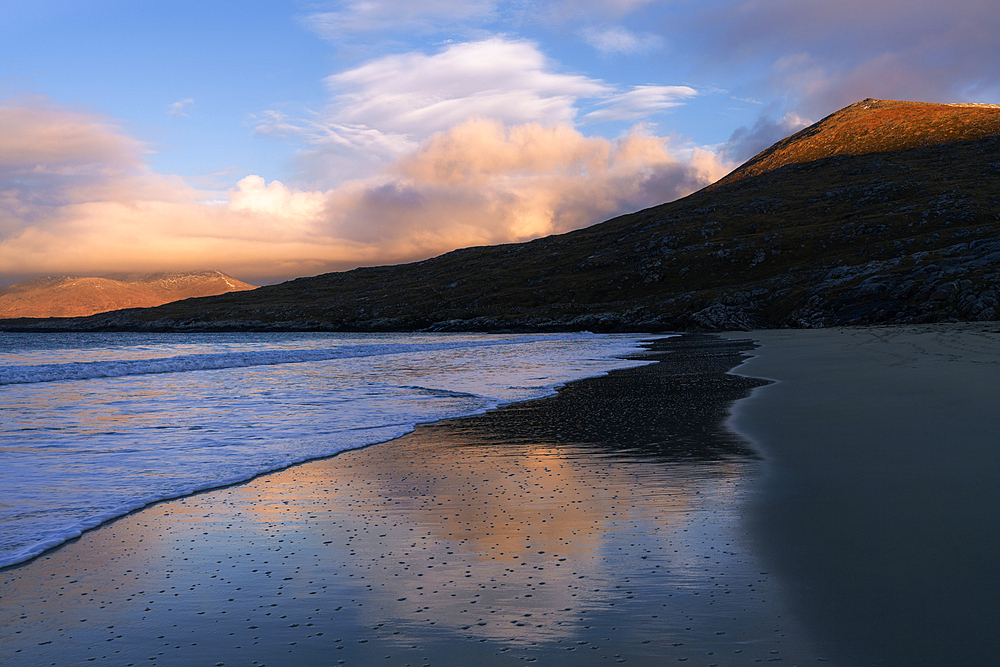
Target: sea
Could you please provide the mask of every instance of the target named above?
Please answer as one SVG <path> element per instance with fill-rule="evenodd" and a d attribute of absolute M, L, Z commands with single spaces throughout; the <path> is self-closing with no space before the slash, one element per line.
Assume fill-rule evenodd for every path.
<path fill-rule="evenodd" d="M 546 397 L 564 383 L 647 362 L 622 357 L 640 350 L 641 336 L 576 333 L 542 335 L 468 334 L 203 333 L 196 334 L 107 333 L 0 334 L 0 567 L 24 562 L 90 529 L 154 502 L 238 483 L 268 472 L 351 449 L 386 442 L 413 430 L 417 424 L 480 413 L 509 403 Z"/>

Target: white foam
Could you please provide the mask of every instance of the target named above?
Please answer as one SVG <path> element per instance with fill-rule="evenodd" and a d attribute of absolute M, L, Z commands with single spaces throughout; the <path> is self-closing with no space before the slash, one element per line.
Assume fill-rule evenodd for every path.
<path fill-rule="evenodd" d="M 419 423 L 480 413 L 507 403 L 545 397 L 567 382 L 642 363 L 619 357 L 637 349 L 638 337 L 565 334 L 538 336 L 440 335 L 237 335 L 216 339 L 185 335 L 109 335 L 107 346 L 93 336 L 75 362 L 72 347 L 58 334 L 7 344 L 0 373 L 0 489 L 0 567 L 25 561 L 98 525 L 155 502 L 239 482 L 301 462 L 392 439 L 411 431 Z"/>
<path fill-rule="evenodd" d="M 452 349 L 459 348 L 517 344 L 529 341 L 523 340 L 472 341 L 432 344 L 382 344 L 346 346 L 324 349 L 274 350 L 227 353 L 207 353 L 143 359 L 117 359 L 106 361 L 75 362 L 52 364 L 0 366 L 0 385 L 21 384 L 70 380 L 81 380 L 139 375 L 239 368 L 258 366 L 324 361 L 336 359 Z"/>

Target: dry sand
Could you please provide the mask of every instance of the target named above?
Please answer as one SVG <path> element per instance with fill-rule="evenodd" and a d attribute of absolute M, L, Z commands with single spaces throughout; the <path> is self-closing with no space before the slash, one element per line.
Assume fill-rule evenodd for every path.
<path fill-rule="evenodd" d="M 762 464 L 751 448 L 723 427 L 730 404 L 761 383 L 727 374 L 749 346 L 694 336 L 663 343 L 662 362 L 568 385 L 557 397 L 511 406 L 482 416 L 425 426 L 404 438 L 261 477 L 248 483 L 152 506 L 89 533 L 35 561 L 0 572 L 0 663 L 7 665 L 490 665 L 690 664 L 694 665 L 815 664 L 822 655 L 786 610 L 773 579 L 754 553 L 741 518 Z"/>
<path fill-rule="evenodd" d="M 781 586 L 795 613 L 829 650 L 858 665 L 1000 665 L 1000 506 L 997 483 L 1000 473 L 1000 328 L 992 322 L 806 331 L 765 331 L 748 334 L 763 345 L 738 373 L 775 379 L 780 382 L 756 389 L 753 397 L 738 404 L 730 424 L 753 440 L 765 459 L 764 478 L 750 507 L 747 522 L 757 554 Z"/>

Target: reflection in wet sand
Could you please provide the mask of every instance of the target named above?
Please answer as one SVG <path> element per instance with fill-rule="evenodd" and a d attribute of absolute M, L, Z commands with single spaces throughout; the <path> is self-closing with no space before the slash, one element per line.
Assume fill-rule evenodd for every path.
<path fill-rule="evenodd" d="M 710 564 L 725 571 L 723 552 L 732 538 L 724 534 L 734 518 L 732 508 L 747 462 L 718 463 L 690 478 L 668 478 L 666 484 L 642 482 L 648 462 L 619 462 L 612 466 L 590 456 L 561 457 L 546 449 L 468 442 L 437 426 L 426 452 L 412 452 L 419 465 L 373 448 L 356 454 L 350 467 L 317 468 L 315 478 L 297 478 L 292 490 L 271 487 L 275 495 L 259 505 L 270 509 L 256 518 L 275 526 L 295 521 L 309 527 L 325 513 L 347 539 L 329 546 L 375 581 L 365 615 L 373 625 L 391 618 L 395 631 L 409 627 L 424 635 L 423 620 L 458 619 L 470 635 L 520 644 L 573 638 L 582 614 L 610 611 L 618 604 L 634 609 L 638 590 L 668 586 L 679 595 L 700 595 L 699 583 L 705 570 L 704 545 L 719 556 Z M 282 495 L 325 484 L 332 497 L 350 496 L 350 501 L 331 514 L 329 499 L 316 498 L 314 504 L 282 504 Z M 727 515 L 706 523 L 703 515 L 722 507 Z M 720 578 L 717 588 L 726 589 L 729 583 Z"/>
<path fill-rule="evenodd" d="M 670 361 L 568 386 L 557 398 L 509 407 L 484 416 L 427 426 L 402 439 L 258 478 L 249 483 L 151 507 L 116 522 L 38 560 L 2 573 L 0 660 L 27 658 L 27 664 L 140 664 L 270 664 L 503 665 L 537 661 L 547 665 L 622 662 L 649 664 L 688 660 L 700 665 L 740 665 L 773 660 L 813 662 L 818 656 L 798 627 L 786 617 L 774 586 L 756 562 L 740 533 L 739 514 L 759 464 L 741 442 L 719 429 L 730 395 L 741 396 L 752 381 L 723 374 L 740 347 L 675 349 Z"/>

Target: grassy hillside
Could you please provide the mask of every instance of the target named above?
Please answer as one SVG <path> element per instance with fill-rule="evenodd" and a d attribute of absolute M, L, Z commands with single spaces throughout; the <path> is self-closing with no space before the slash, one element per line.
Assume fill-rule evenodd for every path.
<path fill-rule="evenodd" d="M 376 330 L 547 330 L 570 329 L 613 330 L 704 329 L 934 321 L 944 319 L 996 319 L 1000 310 L 1000 108 L 867 100 L 849 107 L 775 145 L 720 182 L 683 199 L 568 233 L 519 244 L 462 249 L 422 262 L 321 275 L 243 292 L 73 320 L 4 323 L 7 327 L 96 329 L 203 330 L 236 329 Z"/>

